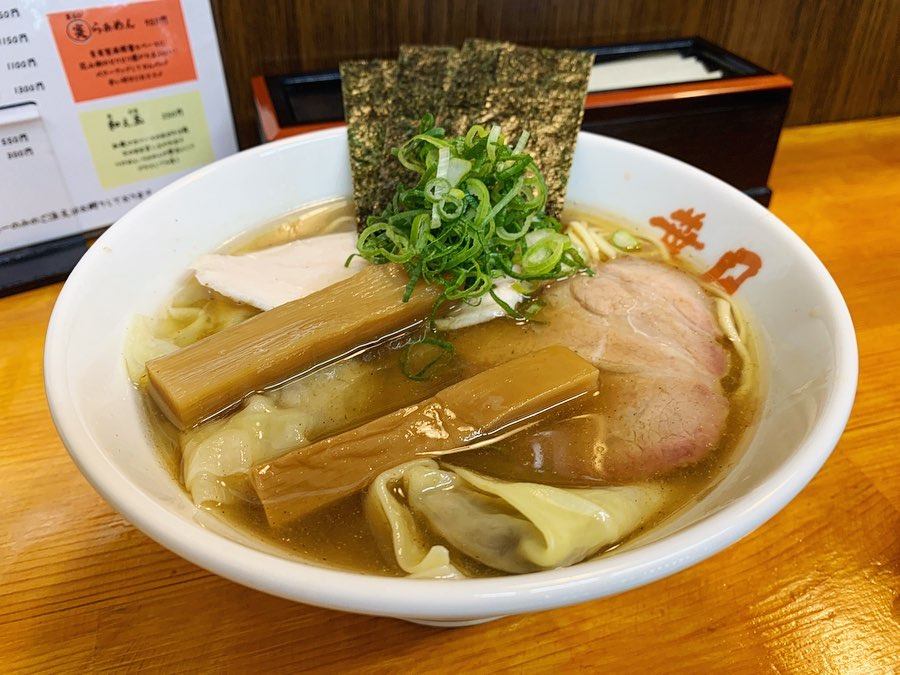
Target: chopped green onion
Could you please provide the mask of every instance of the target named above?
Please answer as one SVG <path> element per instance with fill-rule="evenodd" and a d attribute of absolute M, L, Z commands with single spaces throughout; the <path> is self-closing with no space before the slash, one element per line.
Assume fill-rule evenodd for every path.
<path fill-rule="evenodd" d="M 451 186 L 448 179 L 450 162 L 450 151 L 448 147 L 440 147 L 438 155 L 438 161 L 436 173 L 436 177 L 441 180 L 446 182 L 449 190 Z"/>
<path fill-rule="evenodd" d="M 531 275 L 546 275 L 559 266 L 566 247 L 570 242 L 568 236 L 560 233 L 552 233 L 548 236 L 545 236 L 528 248 L 522 257 L 521 266 L 524 273 Z"/>
<path fill-rule="evenodd" d="M 533 294 L 540 288 L 540 284 L 534 281 L 522 280 L 518 280 L 510 286 L 513 290 L 521 295 L 527 296 Z"/>
<path fill-rule="evenodd" d="M 524 148 L 528 141 L 530 137 L 528 130 L 523 131 L 515 148 L 513 151 L 513 155 L 520 155 L 524 150 Z"/>
<path fill-rule="evenodd" d="M 446 178 L 440 177 L 436 177 L 428 182 L 425 186 L 424 191 L 424 198 L 430 203 L 434 204 L 440 202 L 444 194 L 450 190 L 450 185 Z"/>
<path fill-rule="evenodd" d="M 455 188 L 471 169 L 472 165 L 470 161 L 457 157 L 451 157 L 449 161 L 448 171 L 446 177 L 452 188 Z"/>
<path fill-rule="evenodd" d="M 496 159 L 496 152 L 497 144 L 500 139 L 501 133 L 501 128 L 497 125 L 493 125 L 489 134 L 487 142 L 487 155 L 492 162 Z"/>
<path fill-rule="evenodd" d="M 535 300 L 528 305 L 525 309 L 523 313 L 528 319 L 533 320 L 536 315 L 543 307 L 544 303 L 539 300 Z"/>
<path fill-rule="evenodd" d="M 451 194 L 447 194 L 437 205 L 440 218 L 445 221 L 451 221 L 455 220 L 461 216 L 465 208 L 461 199 Z"/>
<path fill-rule="evenodd" d="M 412 380 L 421 381 L 429 379 L 437 368 L 448 363 L 454 354 L 454 348 L 451 343 L 432 336 L 426 336 L 410 343 L 401 351 L 400 362 L 401 370 L 406 377 Z M 411 361 L 423 361 L 423 363 L 412 364 Z M 432 347 L 437 349 L 427 349 Z"/>
<path fill-rule="evenodd" d="M 497 237 L 506 242 L 513 242 L 518 239 L 525 236 L 529 231 L 536 217 L 535 215 L 530 215 L 525 220 L 520 230 L 516 231 L 510 231 L 503 227 L 498 228 L 496 232 Z"/>
<path fill-rule="evenodd" d="M 558 220 L 545 213 L 547 186 L 532 157 L 524 151 L 530 135 L 523 131 L 514 147 L 506 144 L 499 126 L 472 126 L 464 136 L 447 138 L 443 129 L 435 126 L 432 116 L 424 116 L 418 133 L 393 152 L 402 165 L 419 175 L 415 186 L 398 186 L 392 201 L 382 214 L 370 216 L 357 241 L 358 254 L 373 264 L 395 262 L 403 264 L 410 276 L 407 297 L 412 293 L 418 280 L 445 287 L 434 307 L 432 318 L 441 304 L 448 301 L 478 302 L 480 297 L 493 292 L 495 279 L 509 275 L 533 293 L 541 280 L 557 279 L 590 269 Z M 505 303 L 499 303 L 508 314 L 516 318 L 531 318 Z M 419 368 L 409 375 L 418 377 L 423 369 Z"/>
<path fill-rule="evenodd" d="M 627 251 L 632 251 L 640 249 L 640 244 L 639 240 L 626 230 L 622 229 L 617 229 L 611 236 L 611 243 L 620 250 Z"/>

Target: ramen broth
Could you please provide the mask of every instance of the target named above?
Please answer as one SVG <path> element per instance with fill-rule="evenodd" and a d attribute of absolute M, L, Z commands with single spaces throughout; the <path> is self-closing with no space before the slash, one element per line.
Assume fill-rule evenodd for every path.
<path fill-rule="evenodd" d="M 513 340 L 520 331 L 553 331 L 552 311 L 541 310 L 540 323 L 524 324 L 505 317 L 452 332 L 450 340 L 463 346 L 449 363 L 424 382 L 406 378 L 400 367 L 400 353 L 414 335 L 401 335 L 367 350 L 349 360 L 325 366 L 317 375 L 325 380 L 343 368 L 353 368 L 353 395 L 340 400 L 309 429 L 308 442 L 328 437 L 427 398 L 451 384 L 483 370 L 483 364 L 473 363 L 465 346 L 495 332 L 494 340 Z M 222 481 L 222 488 L 239 497 L 233 504 L 206 503 L 202 507 L 243 531 L 279 548 L 286 555 L 329 567 L 380 575 L 403 576 L 388 542 L 377 540 L 364 515 L 361 493 L 344 498 L 284 526 L 270 528 L 261 505 L 245 476 L 231 476 Z M 442 467 L 462 467 L 503 480 L 532 482 L 569 487 L 595 487 L 604 482 L 589 476 L 554 477 L 551 470 L 556 456 L 586 440 L 582 438 L 594 420 L 608 412 L 597 395 L 586 397 L 562 413 L 546 415 L 524 433 L 483 447 L 438 458 Z M 721 383 L 729 404 L 725 429 L 717 446 L 701 462 L 668 472 L 660 478 L 666 484 L 667 506 L 625 539 L 632 540 L 705 494 L 734 460 L 756 415 L 759 390 L 756 363 L 745 363 L 729 341 L 720 340 L 728 355 L 728 371 Z M 229 253 L 245 253 L 320 233 L 354 229 L 353 206 L 347 199 L 311 206 L 232 240 L 222 249 Z M 175 305 L 199 310 L 204 319 L 203 326 L 188 337 L 176 324 L 171 328 L 177 342 L 192 342 L 258 312 L 204 287 L 192 278 L 176 293 Z M 145 378 L 142 383 L 146 413 L 162 459 L 177 481 L 184 485 L 181 468 L 182 436 L 148 399 Z M 576 218 L 606 233 L 624 227 L 621 220 L 582 212 L 566 212 L 561 222 Z M 461 555 L 452 555 L 453 563 L 469 576 L 493 576 L 504 574 Z M 635 255 L 657 261 L 666 258 L 662 248 L 648 239 L 639 238 L 643 245 Z M 267 393 L 275 394 L 287 387 L 303 386 L 297 379 Z M 691 273 L 680 260 L 675 265 Z M 604 550 L 620 547 L 622 540 Z"/>

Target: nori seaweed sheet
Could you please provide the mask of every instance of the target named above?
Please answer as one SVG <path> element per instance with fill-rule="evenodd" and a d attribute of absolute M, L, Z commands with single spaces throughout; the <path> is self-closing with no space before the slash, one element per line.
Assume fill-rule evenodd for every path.
<path fill-rule="evenodd" d="M 348 61 L 340 64 L 341 81 L 347 127 L 349 150 L 358 222 L 363 225 L 367 216 L 382 211 L 386 203 L 379 203 L 380 187 L 380 172 L 385 160 L 383 153 L 385 132 L 390 112 L 390 103 L 398 65 L 395 61 L 379 60 L 365 61 Z"/>
<path fill-rule="evenodd" d="M 547 213 L 557 216 L 561 211 L 578 131 L 583 117 L 583 105 L 593 60 L 592 53 L 520 47 L 509 43 L 469 39 L 459 51 L 451 47 L 401 46 L 398 61 L 353 61 L 340 64 L 356 205 L 360 227 L 364 227 L 366 216 L 382 212 L 392 198 L 398 182 L 410 185 L 415 176 L 391 157 L 391 151 L 416 133 L 423 114 L 433 112 L 438 125 L 446 127 L 448 135 L 464 134 L 472 124 L 500 124 L 507 143 L 515 143 L 523 129 L 531 133 L 527 151 L 532 154 L 548 185 Z"/>
<path fill-rule="evenodd" d="M 456 76 L 459 68 L 462 62 L 461 55 L 461 50 L 454 50 L 447 58 L 442 85 L 442 91 L 436 108 L 432 111 L 435 116 L 436 125 L 446 128 L 443 120 L 448 119 L 447 114 L 448 104 L 452 100 L 449 96 Z M 449 128 L 446 133 L 450 133 Z"/>
<path fill-rule="evenodd" d="M 396 94 L 391 101 L 388 120 L 384 135 L 383 162 L 380 174 L 379 195 L 375 202 L 385 206 L 392 198 L 398 182 L 409 185 L 415 181 L 415 174 L 404 168 L 398 161 L 390 159 L 392 149 L 401 145 L 417 132 L 423 115 L 437 112 L 445 98 L 445 91 L 450 75 L 451 61 L 455 64 L 455 59 L 450 59 L 459 52 L 453 47 L 401 45 L 399 52 L 394 90 Z"/>
<path fill-rule="evenodd" d="M 527 130 L 531 136 L 526 149 L 534 158 L 546 181 L 548 193 L 547 210 L 549 214 L 558 216 L 562 209 L 578 131 L 581 125 L 585 98 L 594 57 L 592 53 L 567 50 L 554 50 L 515 46 L 500 52 L 495 73 L 495 82 L 485 102 L 482 118 L 484 124 L 499 124 L 507 143 L 515 143 L 522 131 Z"/>
<path fill-rule="evenodd" d="M 450 136 L 465 134 L 472 125 L 480 121 L 488 95 L 495 81 L 495 73 L 500 54 L 515 47 L 510 43 L 489 41 L 478 39 L 467 39 L 460 51 L 458 65 L 449 85 L 445 102 L 440 111 L 437 120 L 440 126 L 444 126 Z"/>

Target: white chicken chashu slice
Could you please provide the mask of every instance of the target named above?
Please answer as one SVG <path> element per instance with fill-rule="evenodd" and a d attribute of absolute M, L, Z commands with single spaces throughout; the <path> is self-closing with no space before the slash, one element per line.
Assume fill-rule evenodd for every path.
<path fill-rule="evenodd" d="M 348 266 L 344 266 L 347 260 L 356 251 L 357 234 L 353 232 L 340 232 L 300 240 L 242 255 L 207 254 L 201 257 L 191 266 L 199 283 L 237 301 L 263 310 L 267 310 L 308 295 L 352 276 L 370 264 L 357 255 Z M 485 295 L 477 305 L 460 304 L 444 319 L 439 320 L 439 329 L 452 330 L 485 322 L 506 315 L 504 309 L 489 295 Z M 495 280 L 495 291 L 502 301 L 513 307 L 519 304 L 524 297 L 513 288 L 515 280 L 508 278 Z"/>
<path fill-rule="evenodd" d="M 305 296 L 350 277 L 369 264 L 360 257 L 354 257 L 349 266 L 345 266 L 348 257 L 356 252 L 356 232 L 340 232 L 300 240 L 242 255 L 229 255 L 211 254 L 202 256 L 192 266 L 200 283 L 230 298 L 263 310 L 267 310 Z"/>

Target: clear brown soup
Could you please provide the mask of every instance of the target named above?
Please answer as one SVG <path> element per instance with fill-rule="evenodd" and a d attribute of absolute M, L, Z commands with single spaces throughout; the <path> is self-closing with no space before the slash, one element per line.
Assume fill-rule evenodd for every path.
<path fill-rule="evenodd" d="M 207 503 L 202 508 L 282 551 L 284 555 L 328 567 L 388 576 L 404 576 L 385 543 L 376 541 L 363 514 L 361 493 L 345 498 L 279 529 L 271 528 L 256 497 L 242 476 L 226 479 L 228 489 L 241 497 L 234 505 Z M 669 494 L 666 508 L 625 540 L 597 554 L 602 555 L 653 528 L 708 492 L 739 455 L 757 415 L 759 391 L 757 358 L 751 344 L 751 363 L 744 362 L 730 341 L 722 339 L 731 365 L 721 383 L 730 403 L 725 431 L 718 444 L 701 463 L 663 475 Z M 411 381 L 400 370 L 400 354 L 405 340 L 397 339 L 356 356 L 370 370 L 365 397 L 320 425 L 316 436 L 309 439 L 332 435 L 428 397 L 447 386 L 475 373 L 477 368 L 459 356 L 425 382 Z M 225 253 L 243 253 L 352 225 L 352 204 L 344 199 L 304 209 L 254 230 L 222 248 Z M 598 483 L 591 479 L 561 481 L 535 467 L 514 437 L 487 447 L 442 458 L 441 464 L 468 468 L 499 479 L 554 484 L 569 487 L 597 487 Z M 203 288 L 194 280 L 187 282 L 187 295 L 196 297 L 191 306 L 201 307 L 209 318 L 207 329 L 193 336 L 197 339 L 213 333 L 238 318 L 248 318 L 258 311 Z M 180 434 L 156 409 L 142 384 L 146 413 L 164 463 L 182 486 Z M 525 325 L 506 318 L 456 331 L 453 339 L 510 339 L 517 331 L 552 330 L 552 316 L 544 316 L 542 325 Z M 561 425 L 551 414 L 528 431 L 541 437 L 547 452 L 558 452 L 582 442 L 576 425 Z M 623 221 L 596 214 L 569 211 L 562 220 L 577 218 L 605 232 L 628 226 Z M 495 576 L 503 574 L 459 555 L 452 560 L 469 576 Z M 605 412 L 595 397 L 589 397 L 567 411 L 566 416 L 601 414 Z M 642 256 L 659 259 L 656 246 L 645 245 Z M 682 261 L 677 266 L 696 277 Z M 753 386 L 738 386 L 750 377 Z"/>

